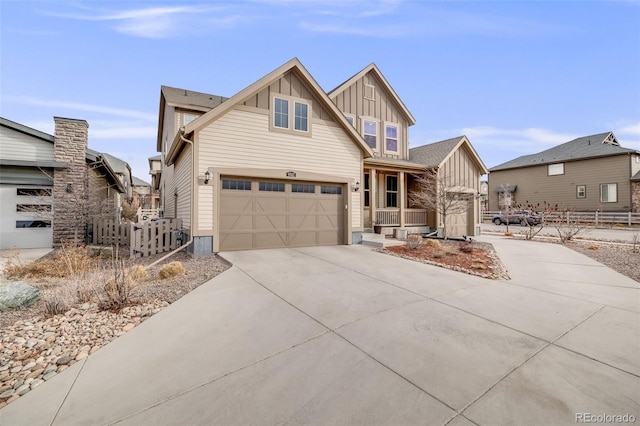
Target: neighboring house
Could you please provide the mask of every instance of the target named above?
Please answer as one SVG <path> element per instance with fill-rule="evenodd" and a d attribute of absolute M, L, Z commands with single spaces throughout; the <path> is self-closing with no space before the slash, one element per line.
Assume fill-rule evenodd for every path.
<path fill-rule="evenodd" d="M 63 240 L 76 238 L 83 241 L 85 237 L 84 225 L 89 217 L 109 216 L 117 220 L 119 213 L 117 206 L 119 194 L 125 190 L 114 172 L 102 154 L 87 148 L 88 134 L 87 121 L 55 117 L 55 135 L 48 134 L 0 117 L 0 205 L 2 220 L 0 224 L 0 248 L 41 248 L 59 244 Z"/>
<path fill-rule="evenodd" d="M 156 170 L 158 157 L 149 158 L 153 186 L 161 191 L 161 209 L 165 217 L 177 217 L 183 219 L 183 232 L 195 242 L 190 248 L 196 255 L 227 250 L 360 243 L 363 233 L 375 224 L 389 226 L 427 226 L 427 210 L 408 208 L 407 196 L 414 174 L 423 174 L 428 165 L 409 160 L 408 128 L 416 121 L 375 65 L 370 65 L 327 94 L 295 58 L 229 98 L 162 86 L 160 100 L 158 142 L 161 168 Z"/>
<path fill-rule="evenodd" d="M 152 209 L 152 201 L 153 203 L 151 185 L 138 177 L 132 176 L 132 202 L 138 206 L 143 209 Z"/>
<path fill-rule="evenodd" d="M 489 186 L 488 181 L 484 180 L 480 180 L 480 195 L 481 213 L 487 211 L 488 211 L 488 198 Z"/>
<path fill-rule="evenodd" d="M 490 169 L 489 178 L 489 210 L 498 210 L 504 208 L 505 200 L 510 201 L 512 205 L 532 205 L 538 209 L 543 209 L 546 204 L 562 210 L 567 209 L 579 211 L 615 211 L 619 212 L 640 211 L 640 191 L 638 187 L 640 180 L 640 151 L 621 147 L 612 131 L 594 135 L 581 137 L 538 153 L 520 157 Z"/>
<path fill-rule="evenodd" d="M 149 167 L 151 178 L 151 203 L 150 208 L 155 209 L 160 209 L 160 187 L 162 168 L 162 159 L 161 154 L 157 156 L 151 157 L 148 159 L 149 163 Z"/>
<path fill-rule="evenodd" d="M 131 203 L 133 199 L 133 179 L 130 166 L 128 163 L 107 153 L 103 153 L 102 155 L 104 159 L 115 173 L 118 179 L 121 183 L 125 191 L 121 195 L 121 203 L 124 202 Z"/>
<path fill-rule="evenodd" d="M 429 169 L 437 170 L 438 177 L 451 195 L 462 194 L 468 197 L 468 206 L 465 212 L 453 214 L 447 218 L 447 235 L 457 236 L 462 235 L 476 235 L 480 233 L 477 228 L 482 221 L 481 204 L 481 192 L 480 177 L 489 172 L 466 136 L 453 138 L 410 149 L 409 154 L 411 160 L 416 163 L 423 164 Z M 438 214 L 430 211 L 428 223 L 431 227 L 443 227 L 442 221 Z"/>

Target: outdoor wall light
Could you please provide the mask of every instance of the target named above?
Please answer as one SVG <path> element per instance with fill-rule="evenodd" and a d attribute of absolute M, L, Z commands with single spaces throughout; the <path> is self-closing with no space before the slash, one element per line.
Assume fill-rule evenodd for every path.
<path fill-rule="evenodd" d="M 68 183 L 66 187 L 66 191 L 67 193 L 71 193 L 73 192 L 73 188 L 71 183 Z"/>
<path fill-rule="evenodd" d="M 210 180 L 211 176 L 210 172 L 207 170 L 204 175 L 204 183 L 205 185 L 208 184 L 209 180 Z"/>
<path fill-rule="evenodd" d="M 360 182 L 356 180 L 354 184 L 353 185 L 353 189 L 355 192 L 359 191 L 360 186 Z"/>

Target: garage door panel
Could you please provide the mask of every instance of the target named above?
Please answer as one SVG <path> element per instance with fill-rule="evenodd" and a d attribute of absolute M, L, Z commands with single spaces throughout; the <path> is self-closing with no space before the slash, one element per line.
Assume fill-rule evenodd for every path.
<path fill-rule="evenodd" d="M 325 231 L 318 231 L 318 245 L 334 245 L 343 244 L 342 237 L 343 233 L 340 231 L 330 230 Z"/>
<path fill-rule="evenodd" d="M 317 245 L 319 244 L 317 238 L 317 231 L 299 231 L 297 232 L 289 232 L 290 239 L 289 244 L 290 247 L 301 247 Z"/>
<path fill-rule="evenodd" d="M 222 214 L 227 213 L 231 213 L 250 212 L 253 210 L 252 201 L 252 197 L 244 194 L 240 195 L 232 194 L 225 194 L 225 203 L 220 204 L 220 211 Z"/>
<path fill-rule="evenodd" d="M 307 215 L 289 215 L 289 225 L 290 229 L 295 230 L 314 228 L 316 228 L 316 217 L 315 213 Z"/>
<path fill-rule="evenodd" d="M 281 197 L 256 197 L 256 203 L 255 210 L 258 212 L 287 212 L 287 201 L 284 197 L 283 199 L 281 194 L 277 194 Z"/>
<path fill-rule="evenodd" d="M 253 238 L 254 234 L 252 231 L 247 233 L 221 233 L 221 247 L 225 247 L 225 250 L 241 250 L 246 249 L 252 247 L 253 243 Z"/>
<path fill-rule="evenodd" d="M 309 213 L 314 213 L 316 210 L 316 198 L 302 198 L 296 195 L 295 195 L 290 198 L 289 205 L 289 212 L 300 213 L 298 212 Z"/>
<path fill-rule="evenodd" d="M 282 230 L 287 228 L 287 215 L 265 214 L 257 213 L 255 216 L 255 231 L 261 231 Z"/>
<path fill-rule="evenodd" d="M 257 232 L 254 234 L 255 248 L 283 248 L 288 246 L 287 236 L 287 232 Z"/>

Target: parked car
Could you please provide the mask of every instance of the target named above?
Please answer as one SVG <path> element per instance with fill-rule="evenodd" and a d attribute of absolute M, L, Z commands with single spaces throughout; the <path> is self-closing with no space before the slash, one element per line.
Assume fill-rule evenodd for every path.
<path fill-rule="evenodd" d="M 509 224 L 519 224 L 522 226 L 534 226 L 540 224 L 540 217 L 535 212 L 531 212 L 526 210 L 520 210 L 518 211 L 513 211 L 508 214 L 504 213 L 494 216 L 493 223 L 497 225 L 503 224 L 507 224 L 507 219 Z"/>

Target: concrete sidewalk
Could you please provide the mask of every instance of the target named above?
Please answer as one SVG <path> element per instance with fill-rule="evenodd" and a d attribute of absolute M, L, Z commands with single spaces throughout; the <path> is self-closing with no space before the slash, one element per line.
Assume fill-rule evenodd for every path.
<path fill-rule="evenodd" d="M 234 266 L 113 342 L 0 411 L 1 425 L 160 424 L 430 424 L 434 425 L 573 424 L 581 413 L 634 416 L 640 420 L 640 284 L 560 245 L 482 236 L 483 241 L 492 242 L 509 271 L 511 281 L 492 281 L 374 252 L 362 246 L 323 247 L 224 253 Z"/>

